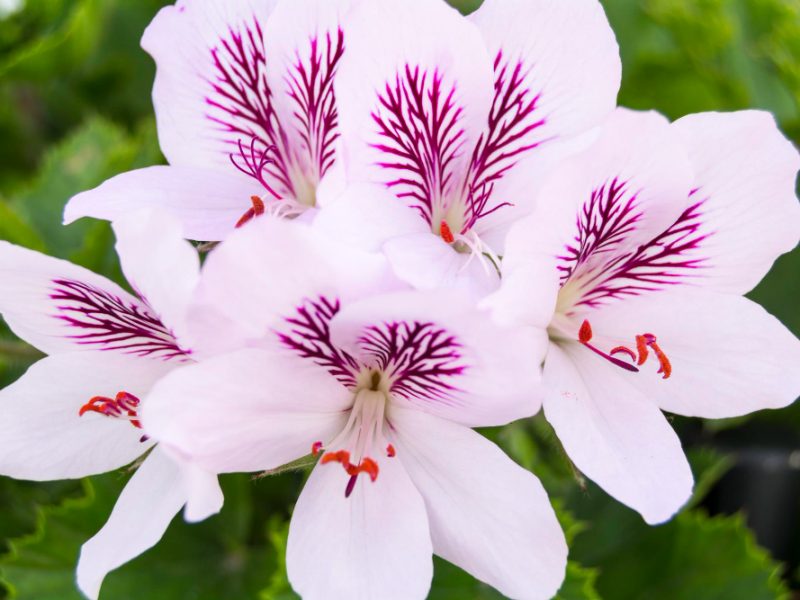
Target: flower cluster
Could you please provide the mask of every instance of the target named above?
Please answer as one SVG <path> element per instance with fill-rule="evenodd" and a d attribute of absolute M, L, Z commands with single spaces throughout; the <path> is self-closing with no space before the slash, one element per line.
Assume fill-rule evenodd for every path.
<path fill-rule="evenodd" d="M 273 471 L 308 456 L 316 460 L 290 521 L 286 562 L 290 583 L 303 598 L 423 599 L 429 590 L 435 553 L 512 598 L 550 598 L 563 582 L 568 546 L 541 482 L 473 428 L 505 425 L 543 411 L 576 468 L 654 525 L 672 517 L 692 494 L 693 478 L 679 440 L 662 412 L 715 419 L 786 406 L 800 394 L 800 342 L 774 318 L 743 296 L 800 237 L 800 209 L 794 192 L 800 157 L 767 114 L 755 111 L 695 114 L 671 123 L 657 114 L 616 108 L 621 68 L 615 37 L 597 0 L 489 0 L 466 18 L 440 0 L 181 0 L 157 14 L 141 42 L 158 64 L 153 94 L 160 144 L 169 164 L 125 173 L 68 201 L 65 222 L 88 216 L 112 221 L 121 265 L 133 293 L 81 267 L 5 243 L 0 246 L 0 312 L 17 335 L 48 355 L 0 394 L 1 474 L 32 480 L 79 478 L 140 462 L 104 528 L 81 549 L 77 584 L 88 597 L 97 599 L 104 575 L 154 545 L 180 510 L 193 522 L 217 513 L 223 502 L 217 474 Z"/>

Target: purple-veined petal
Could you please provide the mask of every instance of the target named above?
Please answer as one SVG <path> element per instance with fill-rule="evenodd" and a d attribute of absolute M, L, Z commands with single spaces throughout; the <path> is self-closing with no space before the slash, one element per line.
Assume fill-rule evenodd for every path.
<path fill-rule="evenodd" d="M 534 257 L 555 256 L 554 266 L 560 274 L 562 287 L 558 306 L 561 311 L 587 310 L 615 299 L 661 288 L 678 281 L 669 269 L 670 257 L 660 252 L 665 230 L 683 218 L 693 218 L 690 194 L 692 177 L 687 157 L 678 137 L 663 118 L 655 114 L 618 110 L 606 123 L 599 139 L 582 154 L 566 162 L 545 184 L 539 196 L 539 206 L 534 216 L 515 225 L 509 236 L 509 246 L 506 256 L 510 263 L 525 263 L 524 259 L 514 258 L 515 253 Z M 677 238 L 682 234 L 674 231 L 668 235 Z M 520 297 L 518 302 L 527 302 L 527 298 Z"/>
<path fill-rule="evenodd" d="M 359 481 L 348 498 L 344 495 L 342 471 L 336 464 L 318 464 L 312 472 L 295 506 L 289 530 L 286 561 L 289 580 L 296 592 L 309 600 L 335 598 L 403 600 L 424 599 L 429 591 L 433 571 L 431 542 L 425 505 L 401 464 L 396 457 L 383 461 L 376 481 Z"/>
<path fill-rule="evenodd" d="M 398 198 L 417 211 L 436 234 L 450 201 L 461 203 L 453 209 L 463 221 L 463 192 L 472 148 L 483 129 L 491 102 L 493 78 L 489 56 L 478 30 L 445 3 L 414 0 L 403 2 L 392 1 L 360 4 L 350 24 L 347 52 L 342 62 L 336 84 L 340 105 L 341 129 L 351 177 L 379 182 L 388 186 Z"/>
<path fill-rule="evenodd" d="M 208 2 L 187 3 L 163 9 L 145 33 L 142 45 L 155 57 L 158 69 L 153 93 L 162 148 L 172 165 L 207 166 L 243 174 L 261 185 L 261 194 L 295 201 L 306 206 L 316 205 L 316 188 L 337 163 L 338 118 L 333 81 L 345 48 L 344 16 L 350 1 L 324 2 L 313 0 L 293 2 L 237 0 L 222 7 Z M 182 45 L 176 52 L 174 39 L 176 35 Z"/>
<path fill-rule="evenodd" d="M 235 174 L 194 167 L 156 166 L 117 175 L 94 189 L 78 194 L 69 201 L 65 209 L 64 222 L 69 224 L 82 217 L 91 217 L 113 221 L 130 212 L 150 207 L 165 211 L 181 222 L 184 235 L 190 239 L 205 241 L 216 241 L 224 239 L 232 232 L 240 218 L 252 206 L 250 196 L 263 194 L 263 188 L 251 179 Z"/>
<path fill-rule="evenodd" d="M 679 440 L 654 400 L 641 393 L 626 376 L 639 374 L 620 370 L 576 343 L 568 343 L 563 346 L 551 344 L 544 366 L 544 382 L 548 389 L 544 402 L 544 411 L 570 458 L 581 471 L 616 499 L 638 511 L 649 524 L 664 522 L 672 517 L 690 497 L 693 485 L 692 474 Z"/>
<path fill-rule="evenodd" d="M 74 264 L 6 243 L 0 243 L 0 282 L 3 292 L 0 302 L 0 311 L 11 329 L 20 337 L 46 353 L 67 352 L 81 350 L 99 350 L 176 362 L 188 360 L 186 350 L 181 348 L 171 331 L 160 319 L 152 308 L 108 280 Z"/>
<path fill-rule="evenodd" d="M 778 129 L 770 113 L 755 111 L 742 111 L 733 113 L 703 113 L 684 117 L 673 124 L 685 144 L 695 172 L 694 196 L 698 203 L 695 238 L 699 239 L 699 244 L 686 248 L 682 254 L 684 261 L 695 261 L 703 266 L 697 284 L 724 292 L 745 293 L 754 287 L 767 272 L 778 255 L 793 249 L 800 238 L 800 206 L 796 194 L 796 180 L 800 164 L 800 154 Z"/>
<path fill-rule="evenodd" d="M 470 426 L 488 426 L 504 424 L 536 413 L 540 405 L 540 373 L 532 365 L 542 358 L 546 345 L 544 331 L 522 331 L 494 326 L 485 315 L 474 308 L 474 302 L 455 292 L 438 291 L 430 293 L 400 293 L 372 297 L 346 306 L 334 318 L 331 324 L 331 335 L 335 344 L 371 368 L 378 369 L 392 381 L 389 391 L 394 401 Z"/>
<path fill-rule="evenodd" d="M 247 151 L 239 152 L 239 141 L 246 151 L 253 142 L 253 149 L 259 156 L 282 137 L 271 101 L 271 93 L 266 78 L 267 61 L 264 50 L 263 30 L 277 0 L 234 0 L 223 3 L 206 0 L 196 0 L 162 8 L 143 35 L 142 46 L 155 58 L 157 70 L 153 94 L 161 148 L 170 163 L 176 166 L 195 166 L 237 172 L 232 162 L 241 159 L 240 166 L 247 172 Z M 276 175 L 281 175 L 280 163 L 264 168 L 256 161 L 254 175 L 264 176 L 269 184 L 276 184 Z"/>
<path fill-rule="evenodd" d="M 485 131 L 472 151 L 470 184 L 478 198 L 484 190 L 510 205 L 479 220 L 475 227 L 483 239 L 491 230 L 511 222 L 533 209 L 534 192 L 559 159 L 575 151 L 573 138 L 600 124 L 614 109 L 620 82 L 621 68 L 617 44 L 600 4 L 594 0 L 488 0 L 468 17 L 481 31 L 493 62 L 494 80 L 494 96 Z M 502 252 L 501 240 L 487 240 L 496 252 Z"/>
<path fill-rule="evenodd" d="M 107 522 L 99 532 L 83 545 L 77 569 L 77 583 L 83 593 L 93 600 L 98 598 L 103 580 L 108 573 L 136 557 L 156 544 L 161 538 L 172 520 L 186 501 L 186 494 L 177 465 L 157 447 L 141 465 L 123 490 Z"/>
<path fill-rule="evenodd" d="M 171 369 L 169 363 L 136 359 L 111 353 L 76 352 L 47 357 L 34 364 L 19 380 L 0 391 L 0 473 L 20 479 L 47 480 L 79 478 L 112 470 L 130 463 L 152 446 L 152 442 L 141 441 L 145 432 L 133 424 L 127 415 L 115 413 L 109 416 L 92 411 L 81 414 L 81 409 L 95 397 L 114 398 L 120 392 L 126 392 L 142 400 L 154 383 Z"/>
<path fill-rule="evenodd" d="M 682 289 L 646 297 L 640 297 L 605 308 L 593 315 L 591 323 L 598 340 L 604 340 L 603 346 L 611 348 L 619 344 L 633 345 L 634 335 L 653 334 L 670 364 L 670 374 L 665 380 L 658 371 L 658 362 L 654 356 L 641 366 L 639 373 L 622 374 L 644 394 L 664 410 L 687 416 L 710 418 L 724 418 L 738 416 L 758 410 L 782 408 L 793 402 L 800 394 L 800 341 L 782 324 L 758 305 L 743 297 L 697 289 Z"/>
<path fill-rule="evenodd" d="M 317 184 L 330 174 L 337 161 L 338 113 L 334 87 L 334 82 L 338 67 L 348 44 L 347 19 L 351 0 L 295 0 L 279 2 L 265 29 L 265 49 L 269 62 L 267 77 L 270 88 L 274 91 L 274 106 L 293 152 L 298 155 L 298 166 L 306 170 L 306 178 Z M 293 182 L 293 197 L 312 205 L 316 203 L 316 198 L 303 199 L 304 192 L 298 182 Z"/>
<path fill-rule="evenodd" d="M 434 552 L 510 597 L 524 599 L 551 598 L 563 581 L 566 564 L 567 548 L 563 533 L 543 487 L 534 475 L 518 466 L 495 445 L 469 429 L 417 411 L 396 408 L 390 415 L 396 431 L 397 459 L 401 461 L 424 500 L 430 521 Z"/>
<path fill-rule="evenodd" d="M 327 442 L 342 429 L 353 394 L 327 372 L 310 361 L 299 359 L 287 352 L 273 352 L 252 349 L 235 352 L 209 359 L 177 371 L 161 380 L 148 397 L 142 412 L 142 421 L 146 430 L 180 456 L 211 472 L 259 471 L 273 469 L 309 454 L 315 441 Z"/>
<path fill-rule="evenodd" d="M 189 347 L 185 338 L 187 330 L 186 313 L 199 279 L 200 263 L 198 253 L 190 243 L 184 240 L 180 223 L 161 211 L 147 209 L 128 214 L 113 223 L 113 228 L 117 238 L 116 249 L 127 280 L 137 293 L 158 315 L 160 319 L 182 343 L 183 347 Z"/>

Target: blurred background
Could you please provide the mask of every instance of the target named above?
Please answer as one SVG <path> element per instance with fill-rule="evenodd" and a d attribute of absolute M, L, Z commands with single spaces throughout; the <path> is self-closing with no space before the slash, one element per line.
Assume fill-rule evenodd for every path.
<path fill-rule="evenodd" d="M 559 596 L 563 600 L 681 600 L 798 598 L 800 550 L 800 404 L 786 409 L 728 421 L 673 420 L 691 459 L 698 486 L 690 505 L 668 524 L 653 528 L 580 477 L 570 466 L 547 424 L 540 418 L 487 434 L 542 479 L 556 506 L 572 546 L 568 578 Z M 110 228 L 105 223 L 85 221 L 65 228 L 60 225 L 63 205 L 69 197 L 122 171 L 164 162 L 157 144 L 150 94 L 155 67 L 137 43 L 146 25 L 165 1 L 153 0 L 0 0 L 0 238 L 73 261 L 120 281 Z M 621 46 L 624 74 L 620 103 L 634 108 L 659 110 L 673 119 L 691 112 L 756 107 L 774 112 L 787 136 L 800 144 L 800 0 L 604 0 L 604 5 Z M 191 527 L 176 520 L 161 545 L 107 578 L 103 599 L 281 600 L 295 598 L 286 581 L 283 557 L 290 509 L 304 478 L 302 471 L 256 481 L 245 475 L 225 477 L 226 507 L 217 518 Z M 82 481 L 36 484 L 0 479 L 0 597 L 30 600 L 68 600 L 80 598 L 73 583 L 78 547 L 102 525 L 129 473 L 121 472 Z M 764 282 L 750 295 L 800 335 L 800 251 L 782 257 Z M 431 599 L 496 599 L 502 596 L 438 559 Z M 39 355 L 4 329 L 0 332 L 0 387 L 16 379 Z M 452 0 L 464 13 L 476 9 L 481 0 Z"/>

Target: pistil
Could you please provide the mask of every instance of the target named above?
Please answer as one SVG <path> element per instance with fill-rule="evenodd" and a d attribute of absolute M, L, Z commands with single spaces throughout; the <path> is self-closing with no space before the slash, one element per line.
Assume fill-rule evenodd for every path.
<path fill-rule="evenodd" d="M 340 464 L 349 477 L 345 490 L 345 497 L 350 497 L 360 474 L 367 474 L 373 483 L 377 480 L 380 469 L 377 461 L 367 453 L 382 445 L 383 437 L 384 412 L 387 399 L 386 394 L 380 390 L 381 375 L 377 372 L 373 372 L 368 375 L 369 389 L 360 389 L 357 393 L 349 419 L 343 431 L 330 445 L 334 450 L 324 451 L 322 442 L 315 442 L 312 446 L 312 454 L 316 456 L 322 453 L 320 465 Z M 397 453 L 391 444 L 386 444 L 386 457 L 394 457 Z"/>

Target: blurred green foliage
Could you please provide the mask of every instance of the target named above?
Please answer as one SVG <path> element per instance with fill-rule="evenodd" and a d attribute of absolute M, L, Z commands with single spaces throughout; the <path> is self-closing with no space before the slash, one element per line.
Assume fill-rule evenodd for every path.
<path fill-rule="evenodd" d="M 97 185 L 115 173 L 160 162 L 150 98 L 154 66 L 137 44 L 143 30 L 164 0 L 28 0 L 20 10 L 0 14 L 0 238 L 74 261 L 119 280 L 110 227 L 104 223 L 84 221 L 65 228 L 60 225 L 62 206 L 71 195 Z M 729 457 L 704 447 L 690 452 L 698 485 L 693 503 L 669 524 L 654 529 L 576 474 L 542 418 L 487 433 L 521 463 L 538 474 L 552 496 L 572 546 L 567 580 L 559 596 L 560 600 L 761 599 L 789 597 L 780 566 L 758 547 L 741 517 L 710 517 L 697 505 L 732 463 Z M 603 0 L 620 43 L 624 72 L 620 103 L 639 109 L 657 109 L 673 119 L 690 112 L 756 107 L 774 112 L 787 135 L 800 143 L 800 0 Z M 161 545 L 108 577 L 104 599 L 235 599 L 286 600 L 296 597 L 287 583 L 283 558 L 289 513 L 304 478 L 300 472 L 255 481 L 243 475 L 225 477 L 226 507 L 218 517 L 191 527 L 177 518 Z M 0 568 L 5 586 L 0 595 L 28 600 L 66 600 L 79 597 L 73 583 L 78 547 L 102 525 L 128 474 L 122 472 L 78 482 L 36 484 L 0 479 Z M 800 334 L 800 252 L 784 256 L 752 296 Z M 431 599 L 495 599 L 501 595 L 438 558 Z M 5 330 L 0 331 L 0 386 L 12 381 L 39 355 Z M 796 408 L 727 423 L 675 422 L 680 430 L 701 431 L 703 441 L 719 429 L 751 422 L 790 424 L 796 445 L 800 430 L 800 410 Z M 451 0 L 466 13 L 476 8 L 481 0 Z"/>

